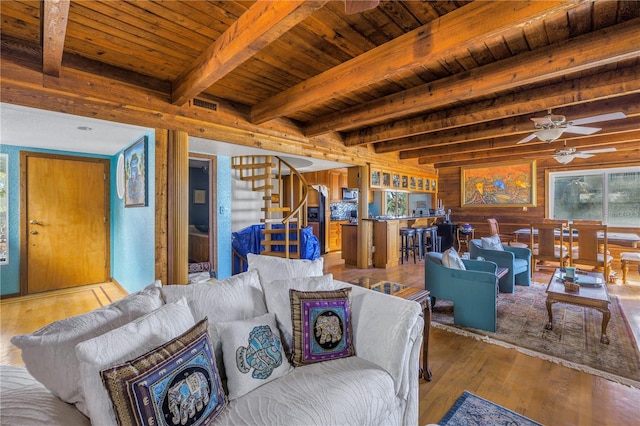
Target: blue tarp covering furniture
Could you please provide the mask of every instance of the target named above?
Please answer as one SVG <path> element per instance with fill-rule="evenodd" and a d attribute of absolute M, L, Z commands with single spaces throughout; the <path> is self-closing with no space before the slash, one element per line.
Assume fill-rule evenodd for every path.
<path fill-rule="evenodd" d="M 232 249 L 245 259 L 248 253 L 259 254 L 264 247 L 260 244 L 264 238 L 263 229 L 264 231 L 264 224 L 256 224 L 239 231 L 232 233 Z M 312 232 L 312 228 L 310 226 L 300 230 L 301 239 L 300 244 L 301 255 L 299 259 L 317 260 L 320 256 L 320 245 L 318 240 Z M 247 267 L 246 260 L 243 263 L 237 256 L 233 256 L 234 265 L 233 270 L 237 272 L 245 272 Z M 276 234 L 271 237 L 275 240 L 284 240 L 284 234 Z M 279 247 L 275 246 L 272 251 L 284 251 L 284 247 Z M 285 225 L 273 225 L 273 229 L 282 229 Z M 297 253 L 297 247 L 292 247 L 290 252 Z M 295 234 L 291 235 L 295 238 Z"/>

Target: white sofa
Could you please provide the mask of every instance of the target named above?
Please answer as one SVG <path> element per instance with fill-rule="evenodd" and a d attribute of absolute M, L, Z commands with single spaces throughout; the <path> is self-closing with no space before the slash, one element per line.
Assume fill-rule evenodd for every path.
<path fill-rule="evenodd" d="M 51 425 L 116 424 L 111 403 L 97 371 L 116 363 L 137 357 L 179 334 L 187 327 L 205 317 L 221 376 L 229 371 L 229 358 L 223 349 L 235 324 L 255 320 L 263 315 L 276 318 L 283 346 L 292 350 L 290 308 L 285 296 L 290 288 L 307 291 L 350 288 L 352 340 L 355 356 L 290 367 L 284 362 L 277 377 L 262 384 L 237 391 L 234 375 L 227 374 L 225 405 L 215 419 L 213 424 L 234 425 L 415 425 L 418 421 L 419 360 L 424 323 L 418 303 L 382 294 L 322 276 L 322 259 L 313 262 L 249 255 L 249 271 L 222 281 L 159 287 L 159 282 L 83 318 L 74 317 L 48 326 L 29 335 L 15 337 L 12 342 L 21 348 L 27 368 L 3 366 L 0 379 L 0 423 L 10 425 L 46 424 Z M 147 313 L 140 303 L 150 305 Z"/>

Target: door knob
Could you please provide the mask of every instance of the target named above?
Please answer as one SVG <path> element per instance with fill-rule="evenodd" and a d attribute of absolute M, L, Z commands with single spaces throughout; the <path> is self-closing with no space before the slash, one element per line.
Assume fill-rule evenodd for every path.
<path fill-rule="evenodd" d="M 36 220 L 30 220 L 30 224 L 38 225 L 42 225 L 42 223 Z"/>
<path fill-rule="evenodd" d="M 29 232 L 31 235 L 35 235 L 38 234 L 38 231 L 34 230 L 32 230 Z"/>

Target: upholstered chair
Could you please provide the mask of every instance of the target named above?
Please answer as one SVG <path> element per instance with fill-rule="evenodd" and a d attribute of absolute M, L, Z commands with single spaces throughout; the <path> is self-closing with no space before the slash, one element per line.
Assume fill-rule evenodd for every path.
<path fill-rule="evenodd" d="M 431 291 L 432 303 L 437 299 L 442 299 L 452 301 L 454 305 L 454 324 L 495 332 L 497 319 L 496 306 L 497 288 L 498 280 L 496 274 L 497 265 L 492 262 L 462 259 L 465 270 L 445 266 L 442 262 L 443 254 L 436 252 L 427 252 L 425 256 L 425 289 Z"/>
<path fill-rule="evenodd" d="M 531 250 L 528 248 L 512 247 L 505 244 L 501 244 L 494 238 L 474 239 L 470 241 L 470 255 L 471 259 L 476 259 L 480 257 L 487 261 L 495 262 L 499 267 L 508 268 L 509 272 L 499 279 L 499 286 L 500 292 L 511 293 L 515 293 L 515 285 L 531 286 Z M 490 239 L 494 240 L 492 245 L 486 243 Z M 485 240 L 484 247 L 482 241 Z M 501 251 L 499 247 L 503 247 Z"/>

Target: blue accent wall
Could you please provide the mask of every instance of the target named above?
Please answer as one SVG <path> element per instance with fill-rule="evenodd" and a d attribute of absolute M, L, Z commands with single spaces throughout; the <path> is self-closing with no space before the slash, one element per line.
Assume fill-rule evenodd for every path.
<path fill-rule="evenodd" d="M 218 213 L 217 218 L 217 231 L 215 234 L 216 242 L 218 249 L 217 270 L 218 278 L 223 279 L 231 276 L 232 272 L 232 234 L 231 230 L 232 222 L 231 214 L 232 194 L 231 196 L 232 180 L 231 157 L 217 156 L 217 173 L 216 177 L 217 189 L 217 201 L 218 205 L 215 207 Z"/>
<path fill-rule="evenodd" d="M 1 144 L 0 147 L 0 153 L 8 154 L 9 158 L 8 164 L 9 198 L 9 233 L 8 237 L 9 251 L 9 260 L 8 264 L 0 265 L 0 295 L 9 295 L 18 294 L 20 290 L 20 238 L 19 234 L 20 220 L 20 153 L 23 151 L 49 153 L 59 155 L 78 156 L 96 158 L 109 159 L 109 156 L 63 151 L 42 149 Z M 115 165 L 111 164 L 111 174 L 114 176 Z"/>
<path fill-rule="evenodd" d="M 120 152 L 111 159 L 111 277 L 130 293 L 141 289 L 155 280 L 155 134 L 152 132 L 145 134 L 147 141 L 147 187 L 148 205 L 143 207 L 124 207 L 124 199 L 118 198 L 117 189 L 117 163 Z M 131 144 L 139 140 L 135 139 Z"/>

